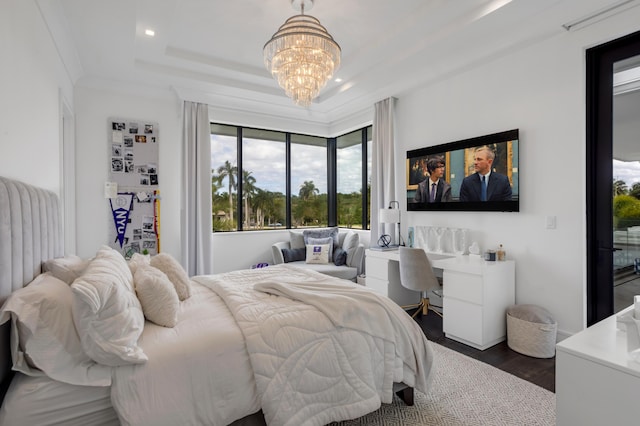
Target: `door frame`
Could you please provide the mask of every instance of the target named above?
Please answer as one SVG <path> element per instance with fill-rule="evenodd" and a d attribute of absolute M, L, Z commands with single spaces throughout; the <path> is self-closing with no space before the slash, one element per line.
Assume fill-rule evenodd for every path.
<path fill-rule="evenodd" d="M 587 215 L 586 219 L 587 229 L 587 327 L 614 314 L 613 265 L 613 214 L 611 202 L 597 202 L 601 200 L 612 200 L 613 194 L 613 67 L 615 62 L 640 54 L 640 31 L 628 35 L 586 50 L 586 201 Z"/>

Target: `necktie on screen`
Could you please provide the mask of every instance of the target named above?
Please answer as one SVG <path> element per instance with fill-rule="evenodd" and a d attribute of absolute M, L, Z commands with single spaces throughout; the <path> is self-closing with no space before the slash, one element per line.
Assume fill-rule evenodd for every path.
<path fill-rule="evenodd" d="M 481 189 L 481 201 L 487 201 L 487 187 L 486 180 L 485 176 L 482 176 Z"/>
<path fill-rule="evenodd" d="M 436 183 L 432 183 L 432 185 L 430 195 L 430 202 L 434 202 L 435 201 L 436 187 Z"/>

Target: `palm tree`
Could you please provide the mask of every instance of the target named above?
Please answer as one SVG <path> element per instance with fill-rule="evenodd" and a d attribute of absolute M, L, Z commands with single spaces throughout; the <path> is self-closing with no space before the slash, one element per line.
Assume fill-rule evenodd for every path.
<path fill-rule="evenodd" d="M 615 196 L 620 195 L 627 194 L 628 190 L 627 186 L 625 182 L 621 180 L 614 180 L 613 185 L 613 195 Z"/>
<path fill-rule="evenodd" d="M 299 195 L 301 199 L 305 200 L 305 201 L 310 199 L 316 195 L 319 191 L 319 190 L 315 185 L 313 181 L 304 181 L 304 183 L 300 186 Z"/>
<path fill-rule="evenodd" d="M 243 176 L 242 185 L 243 197 L 245 204 L 245 210 L 244 214 L 245 218 L 245 225 L 248 229 L 250 222 L 249 199 L 253 197 L 256 193 L 258 189 L 255 185 L 256 180 L 255 177 L 251 176 L 252 172 L 243 169 Z"/>
<path fill-rule="evenodd" d="M 640 199 L 640 183 L 638 182 L 634 183 L 633 183 L 631 188 L 629 191 L 629 195 L 630 195 L 638 199 Z"/>
<path fill-rule="evenodd" d="M 227 159 L 224 164 L 217 169 L 218 178 L 220 182 L 225 178 L 229 179 L 228 180 L 229 209 L 230 213 L 229 216 L 232 221 L 233 219 L 233 203 L 232 192 L 237 189 L 237 183 L 236 178 L 238 171 L 237 166 L 233 166 Z"/>
<path fill-rule="evenodd" d="M 270 223 L 274 213 L 274 201 L 275 195 L 273 192 L 264 190 L 258 188 L 255 195 L 252 200 L 253 207 L 256 209 L 256 223 L 262 228 L 265 222 L 265 218 L 269 218 L 271 220 L 267 221 Z"/>

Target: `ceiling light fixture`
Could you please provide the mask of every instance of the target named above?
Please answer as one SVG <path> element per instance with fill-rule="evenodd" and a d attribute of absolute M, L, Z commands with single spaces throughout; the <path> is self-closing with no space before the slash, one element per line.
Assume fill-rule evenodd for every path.
<path fill-rule="evenodd" d="M 313 5 L 313 0 L 291 0 L 292 7 L 301 13 L 288 19 L 284 23 L 265 45 L 263 50 L 265 66 L 290 98 L 299 106 L 307 107 L 318 94 L 339 67 L 341 51 L 340 47 L 333 38 L 314 16 L 304 15 L 305 10 L 310 10 Z"/>

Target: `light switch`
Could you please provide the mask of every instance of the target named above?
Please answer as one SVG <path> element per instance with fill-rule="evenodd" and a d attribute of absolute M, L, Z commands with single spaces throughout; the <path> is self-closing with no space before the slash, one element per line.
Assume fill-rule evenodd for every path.
<path fill-rule="evenodd" d="M 546 228 L 549 229 L 555 229 L 556 227 L 556 216 L 546 216 Z"/>

